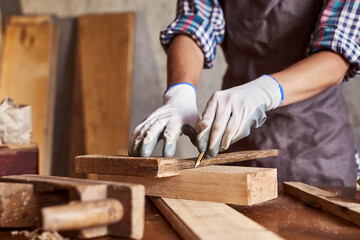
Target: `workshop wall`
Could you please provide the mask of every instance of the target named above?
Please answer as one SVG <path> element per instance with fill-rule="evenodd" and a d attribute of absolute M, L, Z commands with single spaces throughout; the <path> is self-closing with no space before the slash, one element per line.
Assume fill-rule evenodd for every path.
<path fill-rule="evenodd" d="M 91 13 L 119 12 L 124 11 L 133 11 L 137 12 L 135 53 L 134 64 L 134 74 L 132 107 L 131 126 L 130 134 L 134 128 L 162 103 L 162 94 L 166 87 L 166 57 L 159 43 L 159 31 L 174 19 L 176 6 L 176 0 L 75 0 L 21 0 L 23 13 L 50 13 L 62 17 L 68 17 Z M 214 91 L 220 88 L 222 76 L 225 70 L 226 66 L 222 52 L 218 50 L 218 57 L 214 68 L 203 72 L 198 90 L 198 101 L 199 111 L 202 112 L 208 99 Z M 350 112 L 350 117 L 353 127 L 357 145 L 360 145 L 360 113 L 357 109 L 360 101 L 360 96 L 358 92 L 360 88 L 360 79 L 345 84 L 344 91 Z M 197 150 L 193 147 L 188 139 L 183 137 L 180 141 L 178 148 L 177 154 L 183 157 L 189 157 L 197 155 Z M 158 145 L 155 154 L 161 154 L 161 149 Z"/>

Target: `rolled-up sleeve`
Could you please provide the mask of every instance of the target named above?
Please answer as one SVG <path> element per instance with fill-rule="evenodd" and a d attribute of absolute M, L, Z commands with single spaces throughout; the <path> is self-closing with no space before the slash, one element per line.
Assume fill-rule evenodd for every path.
<path fill-rule="evenodd" d="M 163 47 L 166 51 L 174 36 L 178 34 L 186 34 L 190 36 L 202 50 L 204 54 L 204 68 L 211 68 L 214 63 L 216 55 L 216 46 L 224 40 L 225 28 L 225 22 L 222 9 L 218 1 L 214 0 L 178 0 L 177 7 L 177 12 L 175 20 L 171 24 L 161 31 L 160 36 L 160 40 Z"/>
<path fill-rule="evenodd" d="M 360 41 L 359 37 L 360 31 L 360 0 L 344 0 L 340 1 L 334 0 L 327 0 L 321 13 L 310 43 L 308 47 L 308 55 L 323 50 L 331 50 L 343 55 L 349 62 L 351 64 L 348 72 L 346 75 L 347 79 L 360 75 Z"/>

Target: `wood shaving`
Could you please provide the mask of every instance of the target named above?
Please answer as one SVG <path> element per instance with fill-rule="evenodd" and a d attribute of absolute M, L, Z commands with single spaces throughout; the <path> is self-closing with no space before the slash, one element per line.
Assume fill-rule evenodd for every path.
<path fill-rule="evenodd" d="M 21 235 L 25 237 L 30 240 L 71 240 L 68 238 L 66 238 L 62 236 L 56 231 L 46 231 L 40 232 L 40 228 L 38 228 L 33 231 L 30 231 L 32 232 L 26 230 L 20 231 L 14 231 L 13 230 L 12 235 Z"/>

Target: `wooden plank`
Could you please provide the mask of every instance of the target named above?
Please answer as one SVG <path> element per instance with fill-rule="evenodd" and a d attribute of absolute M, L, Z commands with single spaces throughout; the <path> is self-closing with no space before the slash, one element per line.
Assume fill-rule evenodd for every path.
<path fill-rule="evenodd" d="M 186 240 L 193 240 L 197 239 L 210 240 L 224 239 L 231 240 L 245 239 L 262 240 L 262 239 L 277 240 L 283 239 L 274 233 L 266 229 L 249 218 L 225 204 L 221 203 L 167 198 L 151 197 L 152 200 L 158 208 L 171 224 L 174 229 Z"/>
<path fill-rule="evenodd" d="M 31 105 L 32 109 L 32 120 L 33 126 L 32 141 L 37 142 L 39 146 L 40 169 L 40 173 L 49 174 L 51 167 L 51 156 L 53 144 L 54 100 L 55 96 L 54 92 L 55 70 L 55 66 L 57 51 L 57 29 L 50 16 L 29 16 L 25 17 L 19 16 L 11 16 L 5 28 L 5 37 L 1 65 L 0 98 L 9 96 L 18 103 Z"/>
<path fill-rule="evenodd" d="M 91 154 L 95 153 L 106 154 L 127 154 L 130 122 L 130 109 L 133 62 L 134 34 L 135 15 L 132 13 L 118 13 L 114 14 L 103 14 L 82 16 L 78 18 L 77 25 L 77 39 L 74 98 L 71 140 L 71 154 L 69 168 L 69 172 L 73 174 L 75 156 L 83 154 Z"/>
<path fill-rule="evenodd" d="M 122 221 L 117 224 L 106 226 L 84 229 L 76 233 L 76 237 L 86 238 L 90 238 L 107 235 L 107 234 L 137 239 L 139 239 L 143 236 L 144 226 L 144 211 L 145 206 L 144 187 L 140 185 L 134 184 L 118 183 L 102 181 L 96 181 L 84 179 L 79 179 L 60 177 L 33 175 L 18 175 L 16 176 L 9 176 L 0 178 L 0 181 L 4 182 L 19 183 L 29 183 L 34 184 L 34 190 L 36 194 L 45 194 L 54 192 L 65 193 L 68 201 L 95 201 L 110 198 L 114 198 L 120 201 L 124 209 Z"/>
<path fill-rule="evenodd" d="M 219 202 L 232 204 L 245 205 L 250 205 L 260 203 L 277 197 L 277 169 L 257 168 L 213 165 L 204 167 L 181 171 L 180 175 L 167 178 L 139 177 L 114 175 L 98 175 L 98 179 L 105 180 L 142 184 L 145 186 L 146 195 L 175 198 L 194 200 Z"/>
<path fill-rule="evenodd" d="M 307 205 L 312 206 L 316 208 L 321 208 L 321 209 L 353 223 L 360 226 L 360 203 L 355 203 L 348 199 L 339 196 L 335 193 L 329 192 L 307 184 L 299 182 L 283 182 L 283 188 L 285 192 L 294 196 L 302 200 Z"/>
<path fill-rule="evenodd" d="M 70 134 L 72 106 L 74 82 L 75 43 L 75 38 L 76 18 L 56 18 L 55 22 L 59 29 L 59 44 L 57 66 L 56 88 L 55 111 L 55 122 L 54 137 L 51 175 L 60 176 L 68 176 L 68 172 L 70 141 Z"/>
<path fill-rule="evenodd" d="M 75 171 L 79 173 L 111 174 L 117 175 L 140 176 L 146 177 L 151 176 L 159 178 L 179 175 L 180 170 L 194 168 L 195 164 L 196 158 L 188 159 L 179 159 L 175 157 L 166 158 L 162 157 L 135 157 L 125 156 L 103 155 L 96 154 L 92 155 L 77 156 L 75 160 Z M 262 151 L 245 151 L 220 154 L 213 158 L 203 159 L 198 167 L 208 166 L 215 164 L 231 163 L 273 156 L 277 156 L 278 152 L 277 150 L 264 150 Z"/>
<path fill-rule="evenodd" d="M 12 175 L 21 174 L 38 174 L 38 165 L 39 161 L 38 156 L 38 148 L 36 144 L 4 144 L 0 146 L 0 176 Z"/>

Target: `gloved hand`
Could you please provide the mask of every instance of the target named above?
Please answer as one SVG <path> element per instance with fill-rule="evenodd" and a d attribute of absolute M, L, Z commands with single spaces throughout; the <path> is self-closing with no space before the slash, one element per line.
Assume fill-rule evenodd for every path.
<path fill-rule="evenodd" d="M 206 151 L 207 155 L 213 157 L 217 155 L 219 151 L 225 150 L 233 143 L 249 135 L 251 127 L 258 128 L 266 121 L 266 111 L 273 109 L 280 105 L 283 99 L 284 95 L 281 85 L 273 78 L 267 75 L 264 75 L 259 78 L 243 85 L 214 93 L 208 102 L 206 107 L 203 112 L 201 121 L 199 122 L 200 132 L 197 137 L 197 146 L 199 151 Z"/>
<path fill-rule="evenodd" d="M 198 125 L 199 117 L 196 102 L 196 90 L 191 84 L 183 83 L 175 85 L 168 89 L 163 98 L 163 106 L 158 109 L 149 116 L 146 120 L 136 127 L 130 141 L 129 148 L 129 155 L 134 156 L 141 156 L 146 157 L 151 155 L 158 141 L 163 138 L 164 139 L 163 156 L 169 157 L 174 155 L 176 148 L 176 144 L 180 135 L 183 133 L 189 137 L 195 146 L 196 136 L 198 132 Z"/>

